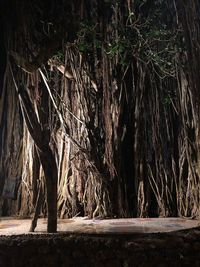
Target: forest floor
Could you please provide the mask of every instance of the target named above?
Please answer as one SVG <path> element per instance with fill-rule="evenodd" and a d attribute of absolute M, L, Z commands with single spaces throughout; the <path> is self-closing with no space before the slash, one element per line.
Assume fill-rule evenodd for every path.
<path fill-rule="evenodd" d="M 59 220 L 58 227 L 59 232 L 55 234 L 47 234 L 44 232 L 46 228 L 46 220 L 40 218 L 36 234 L 29 234 L 28 231 L 30 224 L 30 220 L 10 220 L 4 219 L 0 221 L 0 267 L 94 267 L 137 267 L 177 266 L 200 266 L 200 227 L 198 227 L 198 221 L 173 218 L 164 219 L 160 218 L 156 219 L 127 219 L 105 220 L 89 220 L 81 218 L 71 219 Z"/>

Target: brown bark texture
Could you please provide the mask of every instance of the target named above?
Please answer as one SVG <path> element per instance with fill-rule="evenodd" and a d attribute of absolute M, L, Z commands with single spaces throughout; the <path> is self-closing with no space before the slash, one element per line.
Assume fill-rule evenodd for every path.
<path fill-rule="evenodd" d="M 142 1 L 127 0 L 123 1 L 41 1 L 21 1 L 20 6 L 14 0 L 12 4 L 14 12 L 4 6 L 5 15 L 1 14 L 3 22 L 5 46 L 8 53 L 7 65 L 11 64 L 16 83 L 19 88 L 23 87 L 30 102 L 25 108 L 22 115 L 9 68 L 5 69 L 4 84 L 1 90 L 0 107 L 0 173 L 1 211 L 3 215 L 30 216 L 36 208 L 38 215 L 45 215 L 50 212 L 48 203 L 52 203 L 52 212 L 60 217 L 86 216 L 93 217 L 124 217 L 171 216 L 200 217 L 200 150 L 199 104 L 200 22 L 200 10 L 198 1 Z M 38 192 L 44 195 L 47 190 L 46 199 L 37 207 Z M 33 110 L 22 123 L 30 106 Z"/>

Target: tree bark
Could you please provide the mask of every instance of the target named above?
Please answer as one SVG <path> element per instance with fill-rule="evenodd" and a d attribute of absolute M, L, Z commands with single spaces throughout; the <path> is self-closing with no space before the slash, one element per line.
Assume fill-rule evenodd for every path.
<path fill-rule="evenodd" d="M 58 174 L 57 167 L 54 156 L 50 148 L 48 148 L 44 151 L 39 151 L 39 155 L 40 159 L 44 172 L 45 180 L 46 184 L 47 208 L 48 219 L 47 230 L 49 233 L 53 233 L 57 231 L 57 176 Z"/>
<path fill-rule="evenodd" d="M 49 233 L 53 233 L 57 231 L 57 176 L 58 176 L 56 163 L 55 158 L 51 149 L 49 145 L 49 134 L 42 129 L 44 128 L 39 122 L 28 94 L 24 87 L 21 85 L 19 89 L 17 88 L 19 94 L 22 112 L 25 121 L 30 134 L 32 137 L 38 150 L 38 153 L 44 173 L 45 180 L 46 184 L 47 200 L 47 211 L 48 217 L 47 230 Z"/>

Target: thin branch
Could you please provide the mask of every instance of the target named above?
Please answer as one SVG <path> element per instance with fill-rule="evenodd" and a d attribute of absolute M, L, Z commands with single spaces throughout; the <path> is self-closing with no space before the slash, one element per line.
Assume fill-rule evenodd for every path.
<path fill-rule="evenodd" d="M 29 96 L 27 92 L 22 85 L 19 87 L 18 88 L 10 63 L 9 65 L 11 74 L 15 88 L 19 96 L 21 109 L 22 109 L 23 115 L 28 129 L 34 141 L 39 149 L 44 149 L 46 142 L 43 141 L 45 141 L 42 129 L 40 124 L 38 120 L 32 104 L 30 100 Z"/>
<path fill-rule="evenodd" d="M 62 115 L 58 108 L 58 107 L 51 92 L 51 90 L 48 84 L 46 77 L 42 71 L 40 68 L 39 71 L 45 84 L 51 100 L 54 107 L 56 111 L 59 118 L 61 124 L 64 131 L 64 132 L 69 140 L 80 150 L 87 155 L 88 151 L 79 144 L 74 138 L 70 136 L 69 129 L 65 121 L 65 120 Z"/>

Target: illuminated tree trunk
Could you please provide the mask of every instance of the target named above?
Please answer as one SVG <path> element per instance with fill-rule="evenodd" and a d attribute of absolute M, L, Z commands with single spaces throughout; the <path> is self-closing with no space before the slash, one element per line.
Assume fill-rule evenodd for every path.
<path fill-rule="evenodd" d="M 17 202 L 21 215 L 30 215 L 35 207 L 38 189 L 37 180 L 42 180 L 41 164 L 43 168 L 46 183 L 48 212 L 52 214 L 50 231 L 54 231 L 56 222 L 56 201 L 58 206 L 58 217 L 70 217 L 78 215 L 93 217 L 191 216 L 196 217 L 200 214 L 200 202 L 197 188 L 200 186 L 199 149 L 199 77 L 199 5 L 197 1 L 188 4 L 184 1 L 132 1 L 65 1 L 57 2 L 53 1 L 36 2 L 21 1 L 20 7 L 15 5 L 15 17 L 6 26 L 5 37 L 10 56 L 16 65 L 21 67 L 15 78 L 19 86 L 21 80 L 31 103 L 23 105 L 27 112 L 31 106 L 35 119 L 30 114 L 26 120 L 32 124 L 28 128 L 37 148 L 37 153 L 26 131 L 19 135 L 21 124 L 16 97 L 12 95 L 13 89 L 9 74 L 5 72 L 7 84 L 2 94 L 3 104 L 0 109 L 1 137 L 5 153 L 1 153 L 1 173 L 5 178 L 6 183 L 2 182 L 1 188 L 5 195 L 7 185 L 11 185 L 12 181 L 7 160 L 12 159 L 9 150 L 14 139 L 18 141 L 14 151 L 20 151 L 20 140 L 23 140 L 23 151 L 16 155 L 22 158 L 19 170 L 14 164 L 12 169 L 17 170 L 13 180 L 22 173 L 21 186 L 18 191 Z M 10 210 L 14 202 L 2 200 L 2 207 L 8 205 Z M 4 134 L 9 128 L 14 129 L 15 137 Z M 45 213 L 45 202 L 36 214 Z M 42 78 L 39 66 L 46 76 Z M 12 108 L 8 101 L 14 101 Z"/>
<path fill-rule="evenodd" d="M 45 130 L 45 125 L 40 123 L 44 120 L 40 117 L 41 122 L 39 123 L 31 102 L 27 93 L 23 87 L 19 87 L 18 91 L 20 98 L 21 107 L 23 112 L 23 116 L 30 134 L 34 140 L 42 167 L 43 168 L 46 185 L 47 205 L 47 210 L 48 220 L 47 231 L 51 233 L 57 231 L 57 180 L 58 172 L 56 163 L 55 158 L 49 145 L 50 139 L 50 132 Z M 46 105 L 42 105 L 43 113 L 47 112 Z M 34 231 L 34 225 L 32 230 Z"/>

